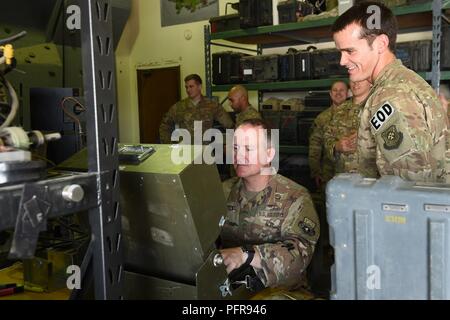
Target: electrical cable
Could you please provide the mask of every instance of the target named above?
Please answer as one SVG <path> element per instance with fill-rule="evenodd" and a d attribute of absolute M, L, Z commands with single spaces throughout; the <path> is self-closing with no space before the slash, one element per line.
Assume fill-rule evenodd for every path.
<path fill-rule="evenodd" d="M 21 32 L 8 38 L 0 39 L 0 45 L 7 43 L 9 43 L 19 39 L 25 36 L 28 33 L 25 31 L 21 31 Z"/>
<path fill-rule="evenodd" d="M 33 153 L 32 156 L 41 160 L 43 160 L 48 163 L 54 167 L 58 166 L 55 164 L 57 163 L 55 163 L 47 158 L 43 156 L 41 156 L 37 154 Z"/>
<path fill-rule="evenodd" d="M 73 97 L 64 97 L 61 102 L 61 107 L 64 113 L 77 123 L 79 133 L 78 133 L 80 141 L 80 149 L 84 147 L 83 142 L 83 137 L 84 133 L 82 129 L 81 123 L 78 117 L 73 114 L 65 108 L 65 104 L 67 101 L 71 101 L 76 103 L 76 105 L 80 106 L 83 111 L 86 111 L 86 107 L 78 100 Z"/>
<path fill-rule="evenodd" d="M 8 115 L 3 123 L 1 124 L 0 129 L 1 130 L 6 127 L 7 127 L 11 124 L 15 117 L 19 106 L 19 101 L 16 93 L 13 87 L 7 79 L 1 74 L 0 75 L 0 79 L 2 82 L 6 87 L 9 93 L 11 100 L 11 109 Z"/>
<path fill-rule="evenodd" d="M 76 103 L 78 105 L 84 110 L 82 111 L 86 111 L 86 107 L 77 99 L 74 97 L 68 96 L 70 97 L 67 97 L 63 98 L 63 102 L 65 103 L 67 101 L 72 101 Z"/>
<path fill-rule="evenodd" d="M 75 228 L 69 225 L 64 222 L 63 222 L 59 219 L 56 220 L 56 221 L 63 226 L 68 229 L 73 231 L 77 233 L 86 235 L 90 233 L 87 231 L 83 231 Z"/>

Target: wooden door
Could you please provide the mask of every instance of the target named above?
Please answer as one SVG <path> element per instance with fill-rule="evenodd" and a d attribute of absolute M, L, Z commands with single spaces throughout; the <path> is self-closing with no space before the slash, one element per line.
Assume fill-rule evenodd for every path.
<path fill-rule="evenodd" d="M 140 138 L 140 143 L 159 143 L 159 127 L 163 116 L 171 106 L 180 100 L 180 66 L 175 67 L 155 69 L 137 70 L 138 82 L 139 112 Z"/>

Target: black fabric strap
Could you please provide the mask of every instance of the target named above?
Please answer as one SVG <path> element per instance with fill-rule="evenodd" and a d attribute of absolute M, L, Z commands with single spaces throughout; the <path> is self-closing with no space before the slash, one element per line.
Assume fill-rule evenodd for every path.
<path fill-rule="evenodd" d="M 245 246 L 241 246 L 242 251 L 248 255 L 246 260 L 244 263 L 244 265 L 250 265 L 253 260 L 255 253 L 255 249 L 254 251 L 253 245 L 243 245 Z"/>
<path fill-rule="evenodd" d="M 249 265 L 250 265 L 253 260 L 255 253 L 254 251 L 249 251 L 247 252 L 248 256 L 244 264 Z"/>

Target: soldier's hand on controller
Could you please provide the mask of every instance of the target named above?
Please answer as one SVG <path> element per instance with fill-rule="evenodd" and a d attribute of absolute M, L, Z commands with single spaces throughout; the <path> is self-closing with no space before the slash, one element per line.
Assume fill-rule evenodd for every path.
<path fill-rule="evenodd" d="M 229 273 L 235 269 L 239 268 L 240 266 L 244 264 L 247 258 L 247 253 L 244 253 L 240 247 L 235 247 L 237 248 L 231 248 L 220 250 L 220 252 L 223 258 L 223 262 L 226 267 L 227 274 L 228 273 Z"/>

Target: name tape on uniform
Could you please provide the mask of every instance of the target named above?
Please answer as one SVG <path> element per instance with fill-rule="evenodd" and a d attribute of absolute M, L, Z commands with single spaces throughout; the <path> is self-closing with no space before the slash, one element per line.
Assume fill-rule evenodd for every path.
<path fill-rule="evenodd" d="M 394 114 L 395 110 L 389 103 L 390 102 L 386 102 L 383 106 L 381 106 L 370 120 L 371 124 L 375 131 L 378 131 L 387 120 Z"/>

